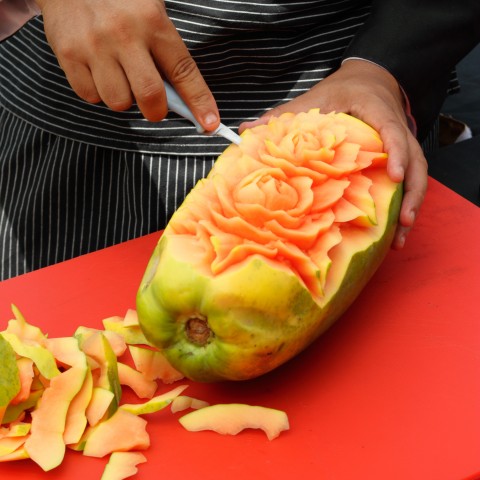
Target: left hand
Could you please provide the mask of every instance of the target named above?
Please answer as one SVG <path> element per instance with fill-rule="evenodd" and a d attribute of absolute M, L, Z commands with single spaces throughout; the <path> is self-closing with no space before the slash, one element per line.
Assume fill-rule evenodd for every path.
<path fill-rule="evenodd" d="M 392 247 L 398 249 L 403 248 L 407 236 L 414 223 L 425 195 L 427 186 L 427 163 L 420 146 L 408 127 L 404 106 L 404 97 L 396 80 L 388 71 L 367 61 L 353 59 L 344 62 L 340 69 L 320 82 L 310 90 L 289 102 L 271 110 L 255 121 L 241 123 L 240 132 L 255 125 L 267 123 L 269 118 L 286 112 L 297 113 L 316 108 L 325 113 L 334 111 L 347 113 L 360 119 L 378 131 L 383 141 L 385 150 L 388 155 L 387 171 L 391 179 L 396 182 L 404 182 L 404 195 L 399 220 Z"/>

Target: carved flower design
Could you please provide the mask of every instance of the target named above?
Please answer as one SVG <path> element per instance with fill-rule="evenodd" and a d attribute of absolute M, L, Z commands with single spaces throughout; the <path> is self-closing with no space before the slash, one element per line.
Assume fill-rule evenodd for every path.
<path fill-rule="evenodd" d="M 217 163 L 207 178 L 195 189 L 199 192 L 194 200 L 187 197 L 184 208 L 178 210 L 164 233 L 194 236 L 205 263 L 210 266 L 211 274 L 216 275 L 254 255 L 288 266 L 305 284 L 315 296 L 321 297 L 330 265 L 329 252 L 342 241 L 342 232 L 349 229 L 366 229 L 376 225 L 375 204 L 369 191 L 373 181 L 364 172 L 386 163 L 383 145 L 377 133 L 364 123 L 343 114 L 320 114 L 318 110 L 296 115 L 286 114 L 244 134 L 241 146 L 231 146 L 223 155 L 225 161 Z"/>

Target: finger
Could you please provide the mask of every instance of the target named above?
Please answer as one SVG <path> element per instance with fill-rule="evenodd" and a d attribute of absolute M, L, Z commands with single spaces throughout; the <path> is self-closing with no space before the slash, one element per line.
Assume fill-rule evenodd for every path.
<path fill-rule="evenodd" d="M 404 187 L 404 195 L 400 215 L 400 224 L 406 227 L 412 227 L 414 223 L 424 199 L 426 193 L 428 181 L 428 171 L 427 162 L 419 145 L 413 137 L 409 145 L 410 161 L 405 174 Z"/>
<path fill-rule="evenodd" d="M 406 178 L 406 172 L 409 167 L 410 147 L 406 128 L 399 128 L 399 124 L 393 118 L 387 121 L 383 121 L 381 126 L 377 128 L 384 144 L 384 150 L 388 155 L 387 172 L 392 181 L 397 182 L 403 182 Z M 409 205 L 410 197 L 405 193 L 402 203 L 399 220 L 391 247 L 398 250 L 403 248 L 410 230 L 413 225 L 414 219 L 411 215 L 411 208 Z M 406 188 L 405 181 L 404 188 L 404 193 Z M 374 121 L 372 125 L 375 129 Z"/>
<path fill-rule="evenodd" d="M 91 66 L 93 81 L 94 81 L 98 92 L 103 102 L 110 108 L 115 111 L 122 111 L 128 109 L 132 104 L 132 96 L 129 83 L 123 69 L 117 61 L 111 57 L 103 58 L 96 57 L 96 63 Z"/>
<path fill-rule="evenodd" d="M 426 193 L 428 180 L 427 162 L 419 145 L 412 136 L 409 147 L 410 157 L 409 166 L 405 173 L 404 188 L 404 194 L 398 224 L 392 246 L 395 249 L 400 249 L 404 247 L 407 237 L 415 222 Z"/>
<path fill-rule="evenodd" d="M 409 133 L 406 127 L 393 115 L 383 120 L 381 124 L 377 125 L 375 121 L 370 124 L 378 131 L 383 142 L 385 151 L 388 155 L 387 172 L 392 181 L 401 183 L 404 179 L 405 173 L 409 163 Z"/>
<path fill-rule="evenodd" d="M 392 248 L 396 250 L 400 250 L 405 246 L 406 240 L 407 237 L 411 229 L 411 227 L 406 227 L 402 225 L 398 224 L 396 229 L 393 241 L 392 242 Z"/>
<path fill-rule="evenodd" d="M 163 81 L 151 55 L 147 50 L 139 48 L 137 49 L 128 51 L 120 60 L 126 76 L 130 85 L 133 95 L 140 110 L 146 119 L 155 122 L 162 120 L 166 116 L 168 111 L 165 90 L 163 85 Z"/>
<path fill-rule="evenodd" d="M 211 131 L 218 127 L 220 120 L 218 109 L 214 98 L 194 60 L 191 56 L 183 41 L 170 20 L 165 19 L 163 28 L 158 29 L 156 40 L 152 46 L 152 53 L 158 66 L 178 93 L 184 100 L 196 118 L 205 130 Z"/>
<path fill-rule="evenodd" d="M 86 102 L 95 104 L 100 102 L 101 98 L 95 85 L 90 69 L 84 64 L 76 62 L 62 62 L 60 65 L 63 70 L 70 85 L 75 93 Z"/>

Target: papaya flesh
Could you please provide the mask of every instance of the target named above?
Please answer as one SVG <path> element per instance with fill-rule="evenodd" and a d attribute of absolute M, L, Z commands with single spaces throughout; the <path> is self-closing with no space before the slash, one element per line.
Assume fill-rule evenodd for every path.
<path fill-rule="evenodd" d="M 386 169 L 387 158 L 379 133 L 359 120 L 344 113 L 321 114 L 317 109 L 301 114 L 284 114 L 268 123 L 245 131 L 240 145 L 230 145 L 217 160 L 207 178 L 199 181 L 170 220 L 152 255 L 137 294 L 137 312 L 140 325 L 147 340 L 160 349 L 175 369 L 194 381 L 246 380 L 265 374 L 297 355 L 344 313 L 369 281 L 389 250 L 397 223 L 402 196 L 402 185 L 390 181 Z"/>
<path fill-rule="evenodd" d="M 189 431 L 193 431 L 212 430 L 225 435 L 235 435 L 247 428 L 262 429 L 266 434 L 269 440 L 273 440 L 279 436 L 281 432 L 290 429 L 288 418 L 285 412 L 275 409 L 252 405 L 240 404 L 218 404 L 216 405 L 208 406 L 191 412 L 181 417 L 178 421 Z"/>

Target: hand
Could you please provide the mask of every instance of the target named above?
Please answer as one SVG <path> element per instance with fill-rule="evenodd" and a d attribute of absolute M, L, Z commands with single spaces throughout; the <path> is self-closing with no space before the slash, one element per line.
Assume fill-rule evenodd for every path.
<path fill-rule="evenodd" d="M 46 36 L 73 90 L 85 101 L 95 103 L 102 101 L 114 111 L 127 110 L 135 99 L 141 112 L 149 121 L 160 121 L 167 115 L 167 103 L 161 75 L 166 77 L 191 109 L 195 116 L 206 130 L 214 130 L 219 124 L 219 115 L 215 100 L 177 31 L 167 15 L 163 1 L 158 0 L 36 0 L 43 13 Z"/>
<path fill-rule="evenodd" d="M 271 116 L 277 116 L 285 112 L 296 113 L 318 107 L 324 113 L 333 111 L 349 113 L 375 128 L 379 133 L 384 143 L 384 147 L 389 156 L 387 170 L 391 179 L 396 182 L 404 181 L 404 195 L 399 221 L 392 246 L 398 250 L 404 246 L 406 237 L 413 225 L 424 198 L 427 186 L 427 163 L 420 146 L 408 127 L 404 107 L 404 97 L 394 77 L 384 69 L 367 61 L 353 59 L 344 62 L 340 69 L 322 81 L 306 93 L 285 104 L 271 110 L 256 121 L 243 123 L 240 127 L 240 132 L 255 125 L 266 123 Z"/>

